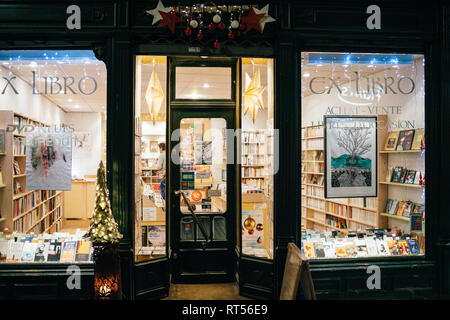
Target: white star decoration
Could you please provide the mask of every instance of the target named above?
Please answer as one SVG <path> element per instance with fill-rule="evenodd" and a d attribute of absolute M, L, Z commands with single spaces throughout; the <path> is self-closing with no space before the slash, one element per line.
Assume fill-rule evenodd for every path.
<path fill-rule="evenodd" d="M 275 22 L 276 20 L 272 17 L 268 15 L 269 8 L 269 4 L 268 4 L 261 9 L 254 8 L 255 13 L 258 14 L 265 14 L 263 18 L 260 21 L 261 28 L 261 32 L 263 32 L 266 23 Z"/>
<path fill-rule="evenodd" d="M 174 8 L 170 7 L 164 7 L 163 3 L 159 0 L 158 4 L 157 5 L 154 9 L 150 10 L 146 10 L 146 13 L 152 15 L 153 15 L 153 20 L 152 25 L 163 19 L 162 18 L 160 12 L 160 11 L 163 12 L 167 13 L 171 11 Z"/>
<path fill-rule="evenodd" d="M 245 91 L 243 99 L 244 105 L 244 114 L 245 116 L 250 110 L 252 117 L 253 124 L 255 122 L 258 109 L 264 110 L 262 95 L 263 91 L 265 90 L 265 86 L 261 86 L 260 75 L 259 69 L 257 69 Z M 246 79 L 250 79 L 247 73 L 246 75 Z"/>
<path fill-rule="evenodd" d="M 146 101 L 148 106 L 150 115 L 154 125 L 158 115 L 164 98 L 164 94 L 157 74 L 154 68 L 149 82 L 149 84 L 145 96 Z"/>

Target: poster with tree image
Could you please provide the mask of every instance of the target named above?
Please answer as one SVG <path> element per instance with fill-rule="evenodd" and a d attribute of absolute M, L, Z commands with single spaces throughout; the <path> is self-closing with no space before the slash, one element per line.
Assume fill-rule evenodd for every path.
<path fill-rule="evenodd" d="M 372 116 L 324 116 L 325 140 L 325 198 L 377 197 L 377 118 Z"/>

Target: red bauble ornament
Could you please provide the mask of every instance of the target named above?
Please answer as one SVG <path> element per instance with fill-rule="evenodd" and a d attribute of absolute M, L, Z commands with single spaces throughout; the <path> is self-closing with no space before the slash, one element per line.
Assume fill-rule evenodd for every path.
<path fill-rule="evenodd" d="M 188 28 L 186 28 L 185 31 L 185 35 L 188 36 L 188 37 L 192 35 L 192 29 Z"/>
<path fill-rule="evenodd" d="M 219 47 L 220 49 L 220 43 L 217 39 L 214 43 L 214 48 L 218 49 Z"/>
<path fill-rule="evenodd" d="M 222 22 L 220 22 L 218 26 L 218 27 L 220 30 L 224 30 L 225 28 L 225 24 Z"/>
<path fill-rule="evenodd" d="M 241 23 L 239 25 L 239 29 L 242 30 L 244 30 L 246 28 L 245 24 Z"/>
<path fill-rule="evenodd" d="M 215 24 L 213 23 L 211 23 L 208 25 L 208 29 L 211 31 L 213 31 L 215 28 Z"/>
<path fill-rule="evenodd" d="M 251 236 L 254 232 L 254 229 L 250 229 L 252 230 L 248 230 L 248 232 Z"/>
<path fill-rule="evenodd" d="M 228 38 L 233 39 L 234 39 L 235 36 L 233 32 L 231 31 L 229 31 L 228 34 Z"/>
<path fill-rule="evenodd" d="M 260 14 L 256 14 L 253 7 L 249 9 L 249 11 L 248 15 L 241 18 L 242 20 L 246 25 L 247 26 L 245 32 L 244 30 L 244 34 L 253 29 L 258 30 L 262 34 L 262 30 L 260 22 L 262 18 L 263 18 L 265 14 L 264 13 Z"/>
<path fill-rule="evenodd" d="M 200 40 L 204 39 L 203 38 L 203 33 L 201 32 L 200 31 L 197 35 L 197 39 Z"/>

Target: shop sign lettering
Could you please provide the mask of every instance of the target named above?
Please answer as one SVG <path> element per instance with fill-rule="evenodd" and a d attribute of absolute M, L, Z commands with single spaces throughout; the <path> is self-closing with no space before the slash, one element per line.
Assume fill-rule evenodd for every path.
<path fill-rule="evenodd" d="M 331 78 L 333 77 L 315 77 L 310 80 L 309 85 L 310 91 L 314 94 L 329 94 L 333 92 L 336 92 L 343 95 L 348 95 L 350 90 L 353 96 L 358 96 L 363 97 L 363 95 L 394 94 L 399 94 L 408 95 L 414 92 L 416 86 L 414 81 L 412 78 L 405 76 L 400 77 L 397 79 L 391 76 L 383 78 L 363 76 L 357 71 L 354 72 L 356 78 L 353 82 L 354 88 L 344 86 L 340 84 L 341 77 Z"/>

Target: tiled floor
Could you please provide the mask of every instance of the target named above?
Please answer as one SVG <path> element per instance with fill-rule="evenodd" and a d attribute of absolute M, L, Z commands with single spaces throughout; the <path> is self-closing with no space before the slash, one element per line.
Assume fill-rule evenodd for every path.
<path fill-rule="evenodd" d="M 162 300 L 247 300 L 249 299 L 241 296 L 240 297 L 237 283 L 220 283 L 216 284 L 171 284 L 170 288 L 169 297 Z"/>

